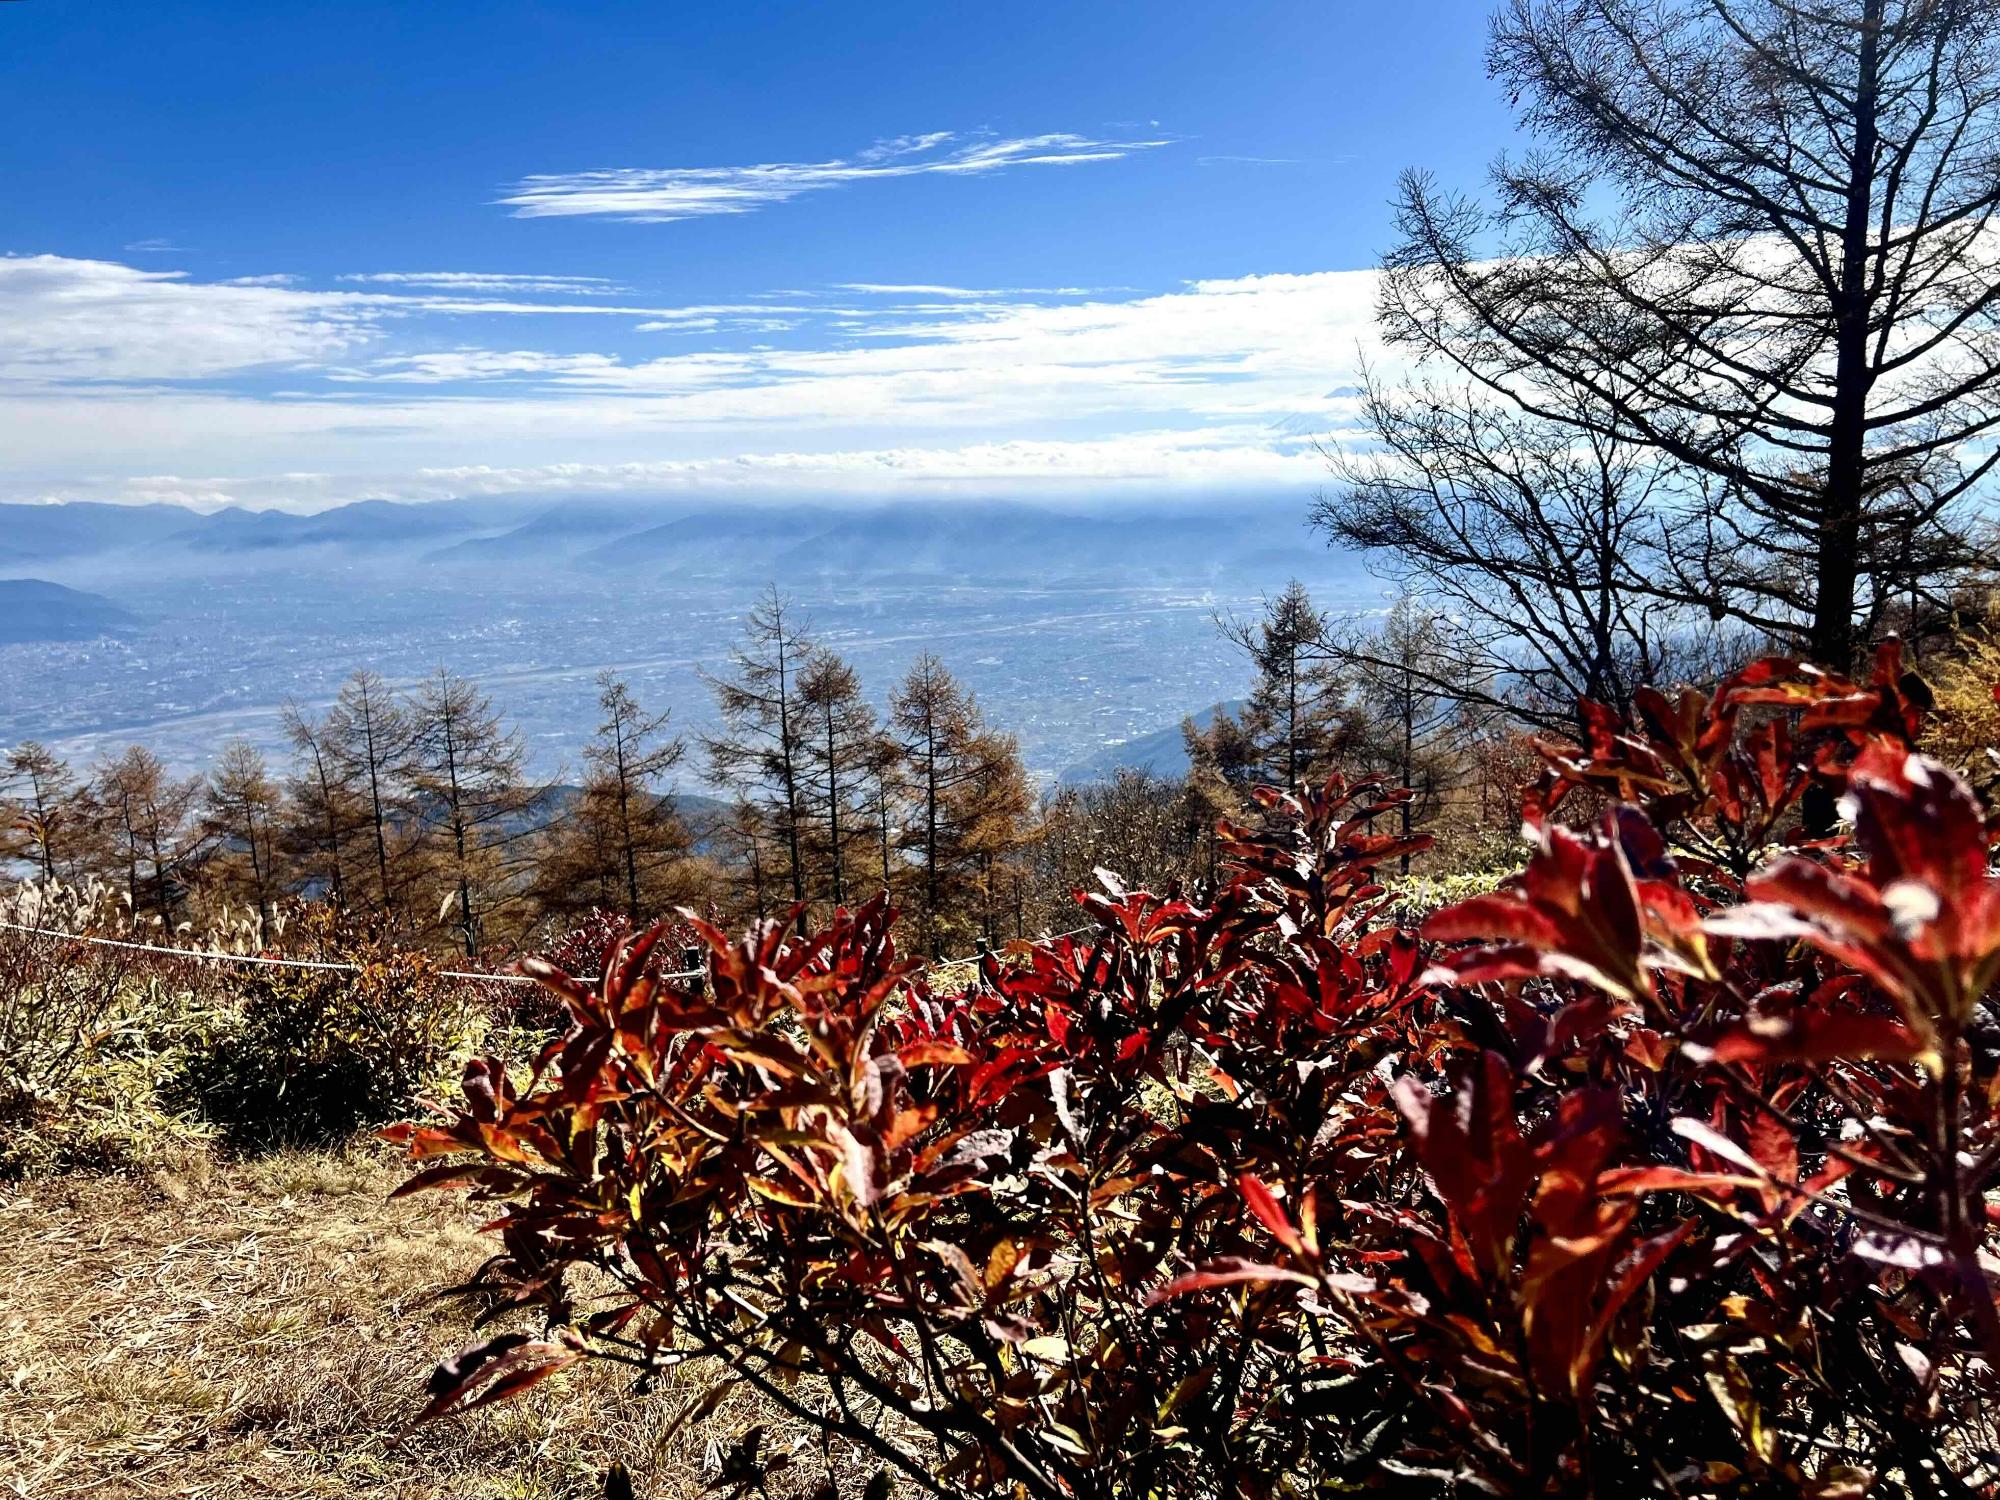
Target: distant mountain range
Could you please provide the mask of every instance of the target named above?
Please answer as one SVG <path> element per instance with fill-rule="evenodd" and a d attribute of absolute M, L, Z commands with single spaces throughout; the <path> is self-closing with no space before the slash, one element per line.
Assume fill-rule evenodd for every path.
<path fill-rule="evenodd" d="M 169 544 L 207 553 L 263 552 L 331 546 L 376 550 L 427 549 L 445 541 L 488 530 L 521 510 L 519 502 L 452 500 L 416 504 L 375 500 L 358 502 L 307 515 L 231 508 L 203 515 L 182 510 L 183 520 L 190 523 L 163 539 Z"/>
<path fill-rule="evenodd" d="M 646 580 L 954 583 L 999 580 L 1066 583 L 1287 577 L 1309 539 L 1293 501 L 1281 508 L 1266 500 L 1223 500 L 1157 507 L 1067 508 L 1003 500 L 847 505 L 688 504 L 579 498 L 560 502 L 503 497 L 410 503 L 370 500 L 311 514 L 231 509 L 204 514 L 172 505 L 0 505 L 0 568 L 62 566 L 67 576 L 97 568 L 178 566 L 190 574 L 239 562 L 257 567 L 296 553 L 302 566 L 346 558 L 436 567 L 576 569 Z"/>
<path fill-rule="evenodd" d="M 0 504 L 0 569 L 146 547 L 186 530 L 202 518 L 182 506 L 171 505 L 122 506 L 90 502 L 75 502 L 58 505 Z"/>
<path fill-rule="evenodd" d="M 599 544 L 635 533 L 661 519 L 658 507 L 638 507 L 632 502 L 600 502 L 576 501 L 539 511 L 499 532 L 483 532 L 426 552 L 422 561 L 449 564 L 496 565 L 549 561 L 570 562 Z"/>
<path fill-rule="evenodd" d="M 86 640 L 129 632 L 140 627 L 141 618 L 107 598 L 38 579 L 0 579 L 0 644 Z"/>
<path fill-rule="evenodd" d="M 363 501 L 312 514 L 230 508 L 204 514 L 176 504 L 118 505 L 90 502 L 55 504 L 0 504 L 0 568 L 48 562 L 178 552 L 196 556 L 254 555 L 293 549 L 330 546 L 404 550 L 518 523 L 534 508 L 520 501 L 479 499 L 415 503 Z"/>

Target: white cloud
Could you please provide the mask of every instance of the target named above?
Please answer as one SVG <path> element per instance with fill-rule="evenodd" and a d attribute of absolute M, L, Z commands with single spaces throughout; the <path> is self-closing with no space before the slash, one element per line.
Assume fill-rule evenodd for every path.
<path fill-rule="evenodd" d="M 704 427 L 786 426 L 825 429 L 993 428 L 1177 413 L 1190 420 L 1284 418 L 1327 409 L 1326 392 L 1341 383 L 1360 343 L 1372 340 L 1373 274 L 1364 272 L 1266 276 L 1192 283 L 1183 291 L 1146 298 L 1081 303 L 976 305 L 973 315 L 853 323 L 867 341 L 850 347 L 746 350 L 705 349 L 641 360 L 572 356 L 538 361 L 517 352 L 465 350 L 371 367 L 398 381 L 452 381 L 540 376 L 550 387 L 643 399 L 650 419 Z"/>
<path fill-rule="evenodd" d="M 441 271 L 435 272 L 388 272 L 343 274 L 338 279 L 343 282 L 405 286 L 450 292 L 579 295 L 612 295 L 630 290 L 609 277 Z"/>
<path fill-rule="evenodd" d="M 727 318 L 695 316 L 640 322 L 634 330 L 641 333 L 667 333 L 689 335 L 725 328 L 732 334 L 746 335 L 785 332 L 800 327 L 805 320 L 800 318 L 778 318 L 735 315 Z"/>
<path fill-rule="evenodd" d="M 1099 439 L 1057 440 L 1020 439 L 941 446 L 748 452 L 722 457 L 607 462 L 575 461 L 510 466 L 470 463 L 377 474 L 304 471 L 256 476 L 148 474 L 122 481 L 116 499 L 182 504 L 208 509 L 237 505 L 310 510 L 359 498 L 422 500 L 481 495 L 533 494 L 647 497 L 680 493 L 752 498 L 983 494 L 1025 485 L 1101 496 L 1134 487 L 1148 493 L 1309 487 L 1324 477 L 1324 462 L 1304 445 L 1274 445 L 1261 429 L 1224 429 L 1202 434 L 1149 430 Z"/>
<path fill-rule="evenodd" d="M 617 368 L 617 361 L 601 354 L 562 355 L 531 351 L 499 351 L 463 348 L 387 358 L 363 371 L 334 371 L 333 378 L 351 381 L 428 384 L 559 376 L 605 376 Z"/>
<path fill-rule="evenodd" d="M 266 285 L 190 282 L 178 271 L 142 271 L 119 263 L 45 256 L 0 256 L 0 377 L 23 379 L 153 380 L 200 379 L 262 366 L 319 361 L 367 340 L 376 310 L 349 294 L 314 294 Z"/>
<path fill-rule="evenodd" d="M 882 493 L 885 486 L 940 491 L 1028 482 L 1083 487 L 1097 493 L 1108 486 L 1135 485 L 1151 489 L 1310 484 L 1324 475 L 1324 460 L 1306 445 L 1274 445 L 1261 429 L 1235 429 L 1208 432 L 1146 431 L 1099 439 L 1063 440 L 1018 439 L 940 447 L 908 446 L 857 450 L 752 452 L 725 458 L 612 465 L 579 463 L 507 468 L 474 465 L 425 471 L 421 478 L 448 495 L 526 493 L 654 494 L 679 490 L 721 490 L 748 494 L 837 492 L 864 495 Z"/>
<path fill-rule="evenodd" d="M 626 168 L 529 176 L 498 201 L 514 210 L 514 217 L 599 216 L 640 223 L 664 223 L 693 218 L 748 213 L 810 193 L 855 183 L 924 175 L 979 175 L 1021 166 L 1066 165 L 1110 161 L 1172 143 L 1165 137 L 1105 140 L 1065 132 L 1004 139 L 985 133 L 934 132 L 883 140 L 849 158 L 810 163 L 768 163 L 737 167 Z"/>
<path fill-rule="evenodd" d="M 1091 288 L 1069 287 L 1045 288 L 968 288 L 949 285 L 925 284 L 863 283 L 836 283 L 834 289 L 869 295 L 932 296 L 967 299 L 976 299 L 1015 296 L 1077 297 L 1132 289 L 1128 288 Z"/>
<path fill-rule="evenodd" d="M 407 291 L 313 290 L 286 274 L 245 276 L 222 281 L 197 281 L 181 271 L 141 269 L 116 262 L 43 255 L 0 255 L 0 380 L 23 382 L 141 382 L 215 379 L 270 368 L 319 367 L 382 340 L 385 332 L 420 317 L 646 319 L 657 330 L 736 326 L 746 333 L 772 332 L 782 314 L 815 312 L 811 307 L 763 302 L 674 307 L 606 302 L 533 301 L 514 296 L 473 296 L 470 282 L 450 283 L 457 296 L 421 289 L 412 280 Z M 573 283 L 592 282 L 581 294 L 597 295 L 597 278 L 543 277 L 545 289 L 578 295 Z"/>
<path fill-rule="evenodd" d="M 797 490 L 887 483 L 948 493 L 978 483 L 1312 484 L 1320 471 L 1307 439 L 1342 430 L 1358 351 L 1393 369 L 1373 340 L 1374 274 L 1336 271 L 1199 281 L 1160 295 L 1035 302 L 908 286 L 857 306 L 751 301 L 652 309 L 653 342 L 604 317 L 608 304 L 199 282 L 104 262 L 0 257 L 0 497 L 148 498 L 319 505 L 368 496 L 432 497 L 464 485 L 581 486 Z M 592 314 L 564 329 L 603 332 L 602 344 L 543 347 L 521 337 L 520 314 Z M 792 323 L 791 348 L 740 347 L 740 336 Z M 472 307 L 501 318 L 483 326 Z"/>
<path fill-rule="evenodd" d="M 546 303 L 453 296 L 423 296 L 374 295 L 373 304 L 387 310 L 462 315 L 624 317 L 678 318 L 710 315 L 718 313 L 764 315 L 784 309 L 768 304 L 670 307 L 605 304 Z"/>

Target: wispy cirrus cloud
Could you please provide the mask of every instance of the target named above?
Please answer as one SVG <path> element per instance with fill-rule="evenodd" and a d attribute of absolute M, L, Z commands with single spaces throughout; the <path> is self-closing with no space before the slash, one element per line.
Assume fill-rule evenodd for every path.
<path fill-rule="evenodd" d="M 341 282 L 401 286 L 433 291 L 526 294 L 586 295 L 614 295 L 630 289 L 610 278 L 587 276 L 441 271 L 425 272 L 346 273 L 338 277 Z"/>
<path fill-rule="evenodd" d="M 639 223 L 665 223 L 694 218 L 751 213 L 814 192 L 861 183 L 925 175 L 973 176 L 1028 166 L 1057 166 L 1113 161 L 1173 143 L 1164 134 L 1113 140 L 1065 132 L 1006 138 L 990 134 L 942 131 L 885 139 L 850 157 L 818 162 L 766 163 L 734 167 L 625 168 L 527 176 L 498 201 L 520 218 L 594 216 Z"/>
<path fill-rule="evenodd" d="M 801 326 L 805 318 L 749 316 L 735 313 L 728 316 L 677 316 L 673 318 L 646 321 L 634 325 L 634 332 L 690 335 L 721 330 L 737 335 L 759 335 L 790 331 Z"/>
<path fill-rule="evenodd" d="M 835 284 L 833 289 L 865 295 L 894 296 L 927 296 L 975 299 L 1022 296 L 1077 297 L 1132 289 L 1113 287 L 1045 287 L 969 288 L 944 284 L 848 282 Z"/>
<path fill-rule="evenodd" d="M 383 359 L 364 372 L 335 371 L 333 379 L 364 379 L 374 383 L 440 384 L 477 380 L 542 379 L 600 379 L 615 375 L 620 366 L 617 360 L 601 354 L 558 354 L 527 350 L 493 350 L 463 347 Z"/>
<path fill-rule="evenodd" d="M 640 319 L 636 331 L 675 333 L 716 332 L 761 334 L 792 326 L 787 314 L 830 316 L 850 310 L 765 301 L 675 306 L 637 305 L 599 293 L 622 289 L 603 278 L 549 275 L 537 278 L 560 297 L 541 301 L 523 286 L 477 288 L 462 280 L 429 285 L 416 280 L 329 290 L 309 288 L 287 273 L 202 281 L 176 270 L 149 270 L 113 261 L 0 254 L 0 382 L 85 383 L 212 380 L 272 368 L 317 369 L 425 318 L 613 322 Z M 485 378 L 491 371 L 468 365 L 465 379 Z M 548 372 L 566 373 L 558 362 Z"/>

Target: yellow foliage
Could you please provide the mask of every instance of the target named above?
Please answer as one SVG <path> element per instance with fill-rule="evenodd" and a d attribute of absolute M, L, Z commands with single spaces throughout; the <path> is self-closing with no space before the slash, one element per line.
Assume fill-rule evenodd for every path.
<path fill-rule="evenodd" d="M 1936 694 L 1936 710 L 1924 734 L 1924 748 L 1933 755 L 1983 781 L 1992 772 L 1987 747 L 2000 746 L 2000 701 L 1995 698 L 1996 686 L 2000 686 L 2000 637 L 1983 633 L 1959 638 L 1950 656 L 1923 664 Z"/>

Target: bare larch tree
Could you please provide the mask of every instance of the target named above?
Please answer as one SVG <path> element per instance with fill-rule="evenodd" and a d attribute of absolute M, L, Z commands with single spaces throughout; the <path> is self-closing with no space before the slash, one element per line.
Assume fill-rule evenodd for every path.
<path fill-rule="evenodd" d="M 452 914 L 452 925 L 468 958 L 477 957 L 488 916 L 511 897 L 510 878 L 518 862 L 509 850 L 526 839 L 542 791 L 524 782 L 525 749 L 518 731 L 510 730 L 475 683 L 441 668 L 421 684 L 411 706 L 410 778 L 416 807 L 447 902 L 440 910 Z"/>
<path fill-rule="evenodd" d="M 730 676 L 706 678 L 715 695 L 720 727 L 702 739 L 712 779 L 755 809 L 762 838 L 774 842 L 784 858 L 793 903 L 801 908 L 806 900 L 806 864 L 803 847 L 803 771 L 798 678 L 814 645 L 792 601 L 773 586 L 745 618 L 744 640 L 730 655 Z M 763 888 L 763 865 L 760 851 L 759 890 Z"/>
<path fill-rule="evenodd" d="M 1421 174 L 1406 175 L 1398 206 L 1401 241 L 1386 262 L 1381 311 L 1387 335 L 1541 417 L 1653 450 L 1671 464 L 1683 517 L 1654 590 L 1741 621 L 1842 668 L 1893 601 L 1947 592 L 1967 553 L 1959 510 L 2000 456 L 1979 441 L 2000 419 L 2000 234 L 2000 57 L 1993 0 L 1510 0 L 1494 23 L 1488 60 L 1537 149 L 1495 165 L 1491 203 L 1445 194 Z"/>
<path fill-rule="evenodd" d="M 1550 420 L 1464 390 L 1426 382 L 1395 389 L 1370 377 L 1361 388 L 1361 420 L 1369 442 L 1330 454 L 1338 484 L 1315 504 L 1313 519 L 1333 543 L 1363 551 L 1370 567 L 1427 610 L 1426 650 L 1414 656 L 1375 632 L 1350 628 L 1336 633 L 1329 646 L 1355 676 L 1390 682 L 1402 676 L 1461 707 L 1496 711 L 1537 729 L 1574 726 L 1579 700 L 1590 699 L 1626 712 L 1639 685 L 1706 672 L 1719 637 L 1707 614 L 1656 588 L 1672 546 L 1663 466 L 1653 451 L 1587 425 Z"/>
<path fill-rule="evenodd" d="M 636 927 L 646 913 L 641 890 L 662 867 L 685 856 L 690 841 L 660 783 L 684 756 L 685 741 L 669 732 L 670 710 L 651 715 L 643 711 L 627 684 L 609 671 L 599 675 L 601 721 L 596 738 L 584 753 L 591 773 L 584 789 L 585 804 L 600 804 L 623 885 L 626 916 Z"/>

